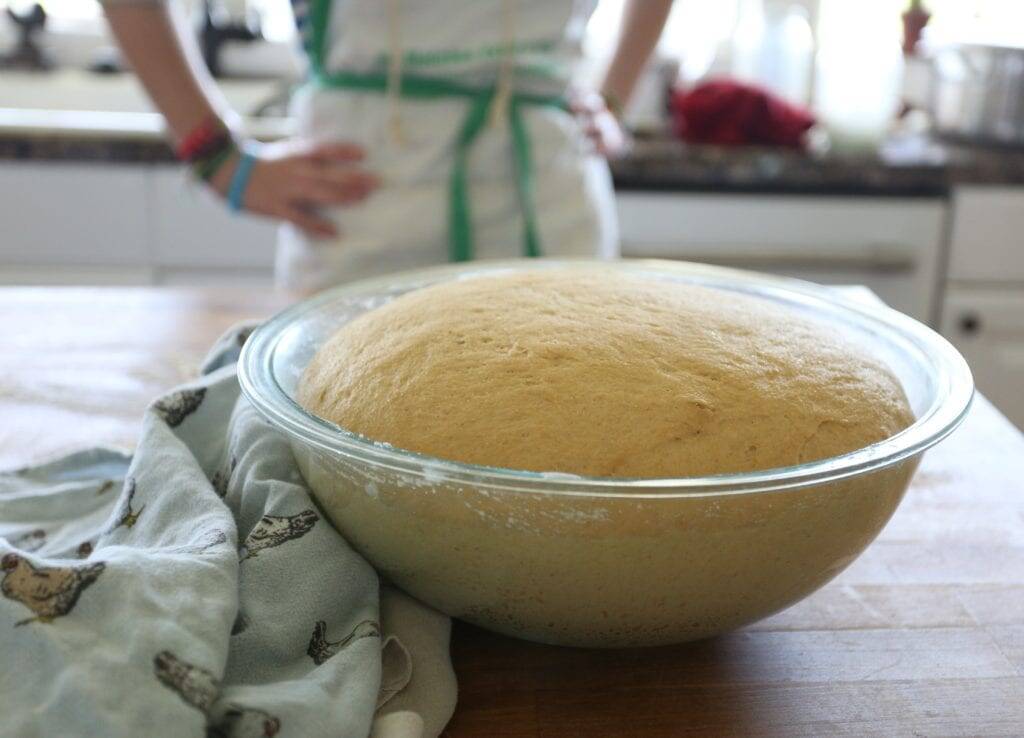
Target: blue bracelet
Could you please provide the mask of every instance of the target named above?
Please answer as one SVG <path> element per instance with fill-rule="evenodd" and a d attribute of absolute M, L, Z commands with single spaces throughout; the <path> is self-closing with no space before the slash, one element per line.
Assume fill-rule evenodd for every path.
<path fill-rule="evenodd" d="M 230 181 L 227 198 L 229 208 L 236 213 L 244 209 L 243 203 L 244 194 L 248 184 L 253 166 L 256 160 L 250 152 L 242 152 L 239 161 Z"/>

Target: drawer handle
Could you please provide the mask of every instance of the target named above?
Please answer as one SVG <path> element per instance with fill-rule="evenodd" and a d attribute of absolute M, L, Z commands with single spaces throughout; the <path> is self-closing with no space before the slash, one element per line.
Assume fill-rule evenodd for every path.
<path fill-rule="evenodd" d="M 965 312 L 960 315 L 958 319 L 958 323 L 961 333 L 968 335 L 975 335 L 981 330 L 982 324 L 981 318 L 977 313 L 971 312 Z"/>

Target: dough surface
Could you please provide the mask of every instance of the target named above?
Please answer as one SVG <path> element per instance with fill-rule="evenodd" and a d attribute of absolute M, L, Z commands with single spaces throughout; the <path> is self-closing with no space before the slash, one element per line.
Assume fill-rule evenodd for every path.
<path fill-rule="evenodd" d="M 413 291 L 346 324 L 320 348 L 300 380 L 298 400 L 306 409 L 347 429 L 400 448 L 461 462 L 525 470 L 626 478 L 680 477 L 770 469 L 842 454 L 894 435 L 914 420 L 900 383 L 882 363 L 828 329 L 768 300 L 593 267 L 577 267 L 472 278 Z"/>

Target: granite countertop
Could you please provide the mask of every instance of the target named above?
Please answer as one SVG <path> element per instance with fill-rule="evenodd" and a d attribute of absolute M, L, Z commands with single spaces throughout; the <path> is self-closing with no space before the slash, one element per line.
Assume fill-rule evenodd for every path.
<path fill-rule="evenodd" d="M 939 142 L 920 134 L 907 134 L 887 140 L 875 151 L 851 153 L 820 151 L 812 153 L 765 147 L 730 148 L 688 145 L 667 137 L 650 137 L 638 139 L 629 155 L 612 162 L 612 173 L 618 190 L 867 196 L 945 197 L 956 184 L 1024 185 L 1024 149 L 996 149 Z M 155 113 L 0 109 L 0 160 L 123 163 L 173 163 L 173 153 L 165 140 L 162 119 Z M 293 132 L 293 122 L 285 118 L 252 118 L 246 124 L 249 134 L 264 141 L 284 137 Z"/>
<path fill-rule="evenodd" d="M 64 161 L 102 163 L 175 163 L 173 151 L 167 140 L 163 118 L 158 113 L 18 109 L 0 108 L 0 160 L 39 161 Z M 243 123 L 245 133 L 260 140 L 275 140 L 292 134 L 295 122 L 286 118 L 248 118 Z"/>
<path fill-rule="evenodd" d="M 908 134 L 887 139 L 876 151 L 808 153 L 794 150 L 763 147 L 731 148 L 689 145 L 667 138 L 637 140 L 629 156 L 613 162 L 612 168 L 617 190 L 702 191 L 775 194 L 841 195 L 944 196 L 956 184 L 1024 185 L 1024 149 L 995 149 L 941 142 L 920 134 Z"/>

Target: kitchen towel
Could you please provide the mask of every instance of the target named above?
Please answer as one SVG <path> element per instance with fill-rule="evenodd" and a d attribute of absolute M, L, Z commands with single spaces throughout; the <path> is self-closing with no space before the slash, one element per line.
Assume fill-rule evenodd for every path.
<path fill-rule="evenodd" d="M 103 449 L 80 452 L 52 462 L 0 475 L 0 736 L 193 736 L 251 738 L 275 736 L 409 738 L 439 735 L 454 709 L 455 681 L 448 654 L 449 618 L 380 583 L 376 572 L 333 528 L 315 504 L 297 468 L 287 441 L 270 427 L 240 394 L 234 366 L 250 327 L 239 327 L 223 337 L 208 355 L 199 380 L 159 398 L 146 411 L 141 438 L 133 456 Z"/>
<path fill-rule="evenodd" d="M 675 90 L 670 97 L 670 109 L 676 134 L 684 140 L 692 143 L 730 146 L 757 145 L 803 148 L 807 145 L 806 132 L 817 122 L 809 110 L 793 104 L 765 89 L 735 80 L 711 80 L 700 84 L 693 88 Z"/>

